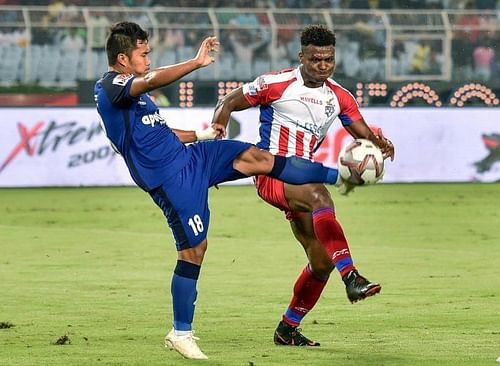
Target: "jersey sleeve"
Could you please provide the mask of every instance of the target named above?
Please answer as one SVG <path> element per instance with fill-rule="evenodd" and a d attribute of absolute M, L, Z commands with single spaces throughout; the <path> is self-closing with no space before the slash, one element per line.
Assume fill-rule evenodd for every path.
<path fill-rule="evenodd" d="M 117 74 L 112 77 L 108 79 L 106 83 L 102 83 L 110 102 L 114 105 L 118 107 L 126 107 L 135 102 L 140 98 L 138 97 L 134 97 L 130 95 L 130 90 L 133 80 L 135 76 L 131 74 Z"/>
<path fill-rule="evenodd" d="M 359 110 L 359 106 L 353 95 L 347 90 L 339 87 L 336 91 L 340 106 L 340 112 L 338 116 L 341 121 L 343 126 L 349 126 L 354 122 L 363 118 Z"/>
<path fill-rule="evenodd" d="M 280 81 L 276 82 L 271 79 L 275 77 L 272 73 L 260 76 L 253 81 L 243 85 L 243 92 L 246 99 L 252 106 L 263 105 L 268 105 L 281 97 L 286 88 L 293 80 Z"/>

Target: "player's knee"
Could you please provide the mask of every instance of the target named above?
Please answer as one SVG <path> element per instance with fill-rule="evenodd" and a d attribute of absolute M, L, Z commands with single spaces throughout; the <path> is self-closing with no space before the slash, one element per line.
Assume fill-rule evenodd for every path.
<path fill-rule="evenodd" d="M 273 156 L 267 151 L 261 150 L 254 146 L 252 146 L 238 157 L 234 162 L 233 167 L 237 170 L 244 174 L 249 176 L 254 175 L 267 174 L 271 172 L 273 166 L 274 160 Z"/>
<path fill-rule="evenodd" d="M 332 272 L 335 267 L 328 252 L 319 241 L 315 240 L 309 240 L 305 246 L 307 255 L 309 262 L 311 270 L 317 277 L 325 279 L 329 277 L 330 273 Z"/>
<path fill-rule="evenodd" d="M 178 252 L 178 259 L 186 261 L 192 263 L 200 265 L 203 261 L 205 253 L 207 249 L 207 241 L 206 239 L 201 242 L 201 243 L 194 247 L 182 250 Z"/>
<path fill-rule="evenodd" d="M 311 200 L 311 206 L 312 204 L 314 210 L 316 209 L 328 207 L 333 207 L 334 205 L 330 195 L 328 191 L 324 185 L 318 185 L 313 188 L 310 196 Z"/>
<path fill-rule="evenodd" d="M 270 152 L 263 150 L 253 146 L 249 150 L 252 161 L 254 164 L 267 167 L 266 168 L 266 170 L 271 170 L 274 162 L 274 158 Z"/>
<path fill-rule="evenodd" d="M 330 275 L 334 268 L 335 268 L 333 264 L 330 260 L 323 260 L 321 261 L 315 261 L 310 263 L 311 267 L 311 270 L 316 277 L 323 279 L 327 279 Z"/>

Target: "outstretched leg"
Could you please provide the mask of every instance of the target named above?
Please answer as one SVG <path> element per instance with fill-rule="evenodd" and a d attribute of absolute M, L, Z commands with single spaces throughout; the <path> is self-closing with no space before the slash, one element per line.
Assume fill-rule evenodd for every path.
<path fill-rule="evenodd" d="M 339 179 L 338 170 L 326 167 L 319 163 L 296 157 L 291 157 L 275 156 L 268 152 L 260 149 L 252 145 L 250 148 L 246 150 L 235 159 L 233 165 L 234 169 L 247 176 L 266 175 L 291 184 L 299 185 L 309 183 L 316 183 L 339 184 Z"/>

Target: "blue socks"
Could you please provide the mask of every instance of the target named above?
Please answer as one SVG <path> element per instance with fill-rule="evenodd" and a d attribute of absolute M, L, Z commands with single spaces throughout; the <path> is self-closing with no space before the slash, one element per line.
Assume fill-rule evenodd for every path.
<path fill-rule="evenodd" d="M 296 157 L 290 157 L 274 156 L 275 162 L 272 171 L 268 175 L 272 177 L 283 181 L 290 184 L 294 184 L 298 185 L 310 183 L 321 183 L 336 184 L 338 177 L 338 169 L 328 168 L 319 163 Z"/>
<path fill-rule="evenodd" d="M 195 264 L 180 260 L 178 260 L 172 279 L 171 288 L 173 307 L 173 325 L 175 330 L 182 331 L 191 331 L 195 308 L 195 304 L 197 296 L 197 291 L 196 287 L 201 267 Z"/>

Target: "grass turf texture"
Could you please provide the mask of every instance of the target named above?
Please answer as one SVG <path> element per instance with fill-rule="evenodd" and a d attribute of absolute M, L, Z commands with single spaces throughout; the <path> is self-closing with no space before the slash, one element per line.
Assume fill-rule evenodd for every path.
<path fill-rule="evenodd" d="M 335 272 L 319 303 L 303 322 L 304 335 L 321 341 L 322 346 L 315 349 L 277 347 L 272 342 L 273 332 L 290 298 L 294 280 L 305 264 L 305 255 L 292 236 L 282 214 L 259 200 L 252 187 L 226 187 L 211 191 L 210 202 L 212 213 L 208 251 L 202 271 L 194 327 L 201 338 L 200 345 L 210 358 L 204 365 L 491 365 L 500 354 L 500 216 L 500 184 L 385 185 L 357 189 L 348 199 L 333 193 L 339 218 L 343 225 L 360 272 L 383 285 L 381 294 L 353 306 L 348 302 L 339 275 Z M 89 189 L 0 189 L 0 322 L 10 325 L 0 328 L 0 365 L 185 365 L 197 363 L 163 348 L 162 341 L 171 323 L 170 278 L 176 257 L 172 238 L 161 213 L 145 193 L 133 188 Z"/>

